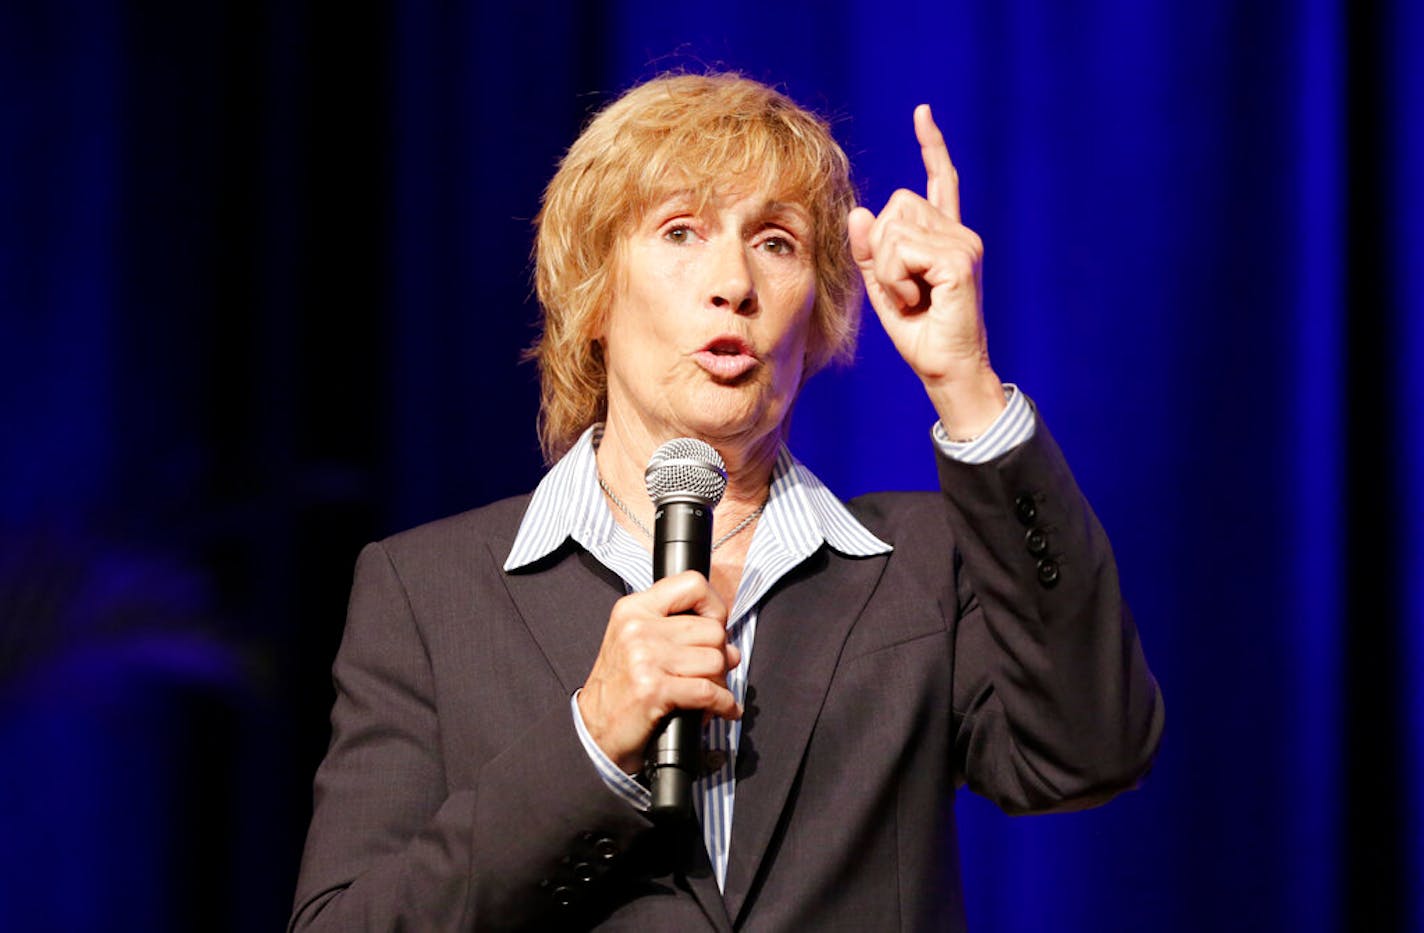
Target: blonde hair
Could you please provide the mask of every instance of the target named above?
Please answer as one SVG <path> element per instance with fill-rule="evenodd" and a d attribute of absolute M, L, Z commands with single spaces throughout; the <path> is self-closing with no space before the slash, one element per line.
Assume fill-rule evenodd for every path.
<path fill-rule="evenodd" d="M 832 362 L 852 359 L 860 312 L 861 280 L 849 253 L 845 217 L 856 200 L 847 158 L 824 121 L 773 89 L 733 73 L 698 75 L 664 75 L 632 88 L 597 114 L 567 152 L 545 192 L 536 225 L 536 288 L 541 307 L 541 332 L 528 354 L 538 362 L 541 381 L 539 436 L 545 456 L 551 462 L 564 453 L 590 424 L 607 417 L 606 375 L 600 345 L 595 341 L 616 285 L 620 242 L 647 211 L 675 189 L 689 189 L 706 197 L 725 184 L 751 179 L 761 182 L 775 199 L 800 204 L 811 213 L 817 288 L 806 365 L 807 377 Z"/>

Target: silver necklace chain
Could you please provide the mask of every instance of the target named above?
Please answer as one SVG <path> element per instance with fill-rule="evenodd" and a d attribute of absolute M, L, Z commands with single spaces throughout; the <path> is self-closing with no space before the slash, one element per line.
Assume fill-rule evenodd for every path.
<path fill-rule="evenodd" d="M 599 486 L 606 493 L 617 508 L 650 540 L 655 539 L 652 531 L 637 517 L 613 491 L 605 481 L 599 472 L 597 478 Z M 732 529 L 714 541 L 711 548 L 713 552 L 746 528 L 760 516 L 766 506 L 764 501 Z"/>

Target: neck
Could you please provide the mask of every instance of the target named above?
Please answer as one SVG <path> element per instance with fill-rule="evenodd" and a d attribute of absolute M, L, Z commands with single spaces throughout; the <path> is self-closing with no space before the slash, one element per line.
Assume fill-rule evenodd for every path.
<path fill-rule="evenodd" d="M 647 496 L 644 472 L 652 453 L 670 438 L 655 435 L 641 426 L 627 423 L 610 412 L 596 456 L 598 471 L 604 482 L 638 519 L 651 528 L 653 508 Z M 729 531 L 766 502 L 780 440 L 779 436 L 771 435 L 750 444 L 739 444 L 735 440 L 707 439 L 723 458 L 728 474 L 728 486 L 721 501 L 714 511 L 714 527 Z M 620 523 L 637 533 L 636 527 L 616 508 L 615 514 Z M 750 536 L 744 531 L 737 538 Z"/>

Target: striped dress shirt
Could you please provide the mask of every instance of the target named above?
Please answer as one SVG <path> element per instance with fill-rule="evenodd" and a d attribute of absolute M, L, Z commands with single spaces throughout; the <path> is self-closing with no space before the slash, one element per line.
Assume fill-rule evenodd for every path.
<path fill-rule="evenodd" d="M 858 522 L 843 504 L 783 446 L 778 452 L 767 502 L 754 533 L 728 623 L 728 639 L 741 650 L 741 663 L 727 674 L 727 685 L 737 702 L 743 705 L 751 662 L 760 600 L 780 578 L 824 545 L 849 556 L 869 556 L 893 550 Z M 617 522 L 598 485 L 595 456 L 603 425 L 592 426 L 544 477 L 533 494 L 503 569 L 511 572 L 551 553 L 570 538 L 622 579 L 630 594 L 653 585 L 649 543 L 635 538 Z M 694 787 L 694 804 L 718 886 L 724 887 L 735 799 L 735 766 L 741 723 L 714 718 L 703 728 L 703 741 L 708 767 Z M 1033 437 L 1033 406 L 1013 385 L 1005 385 L 1007 408 L 982 436 L 967 442 L 951 442 L 937 421 L 931 435 L 947 456 L 969 463 L 984 463 Z M 615 764 L 593 742 L 580 716 L 576 692 L 570 701 L 574 725 L 585 750 L 607 787 L 634 807 L 645 810 L 651 805 L 648 790 Z"/>

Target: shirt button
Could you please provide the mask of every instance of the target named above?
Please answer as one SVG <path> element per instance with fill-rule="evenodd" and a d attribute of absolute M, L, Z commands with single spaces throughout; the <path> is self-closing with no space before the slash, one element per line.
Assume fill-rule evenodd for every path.
<path fill-rule="evenodd" d="M 709 749 L 704 752 L 703 757 L 703 764 L 704 772 L 709 774 L 717 771 L 723 768 L 727 761 L 728 757 L 726 752 L 720 749 Z"/>

